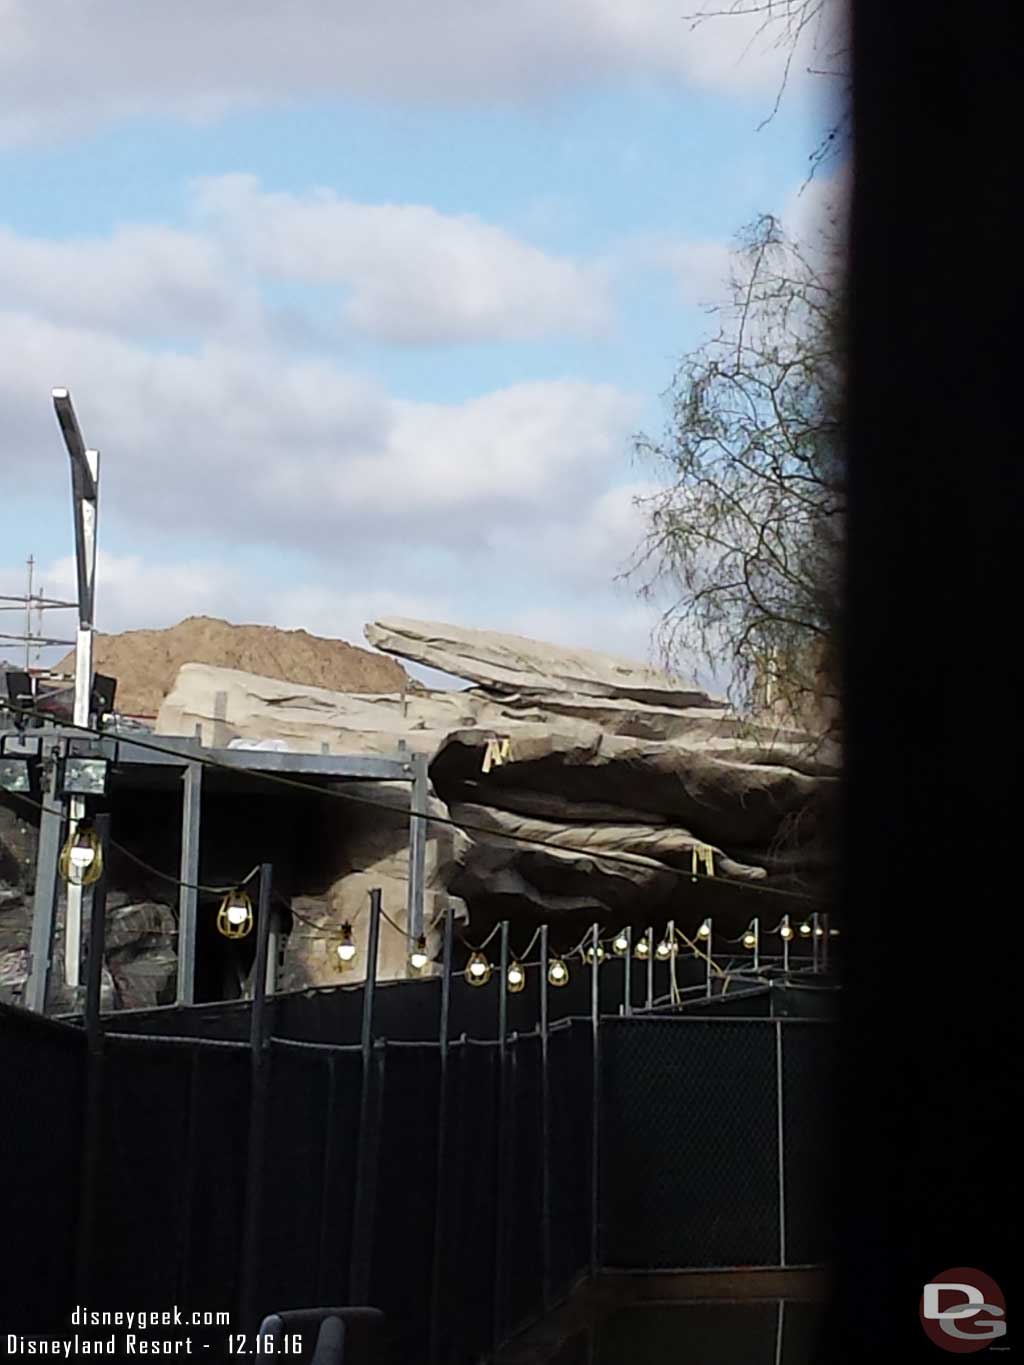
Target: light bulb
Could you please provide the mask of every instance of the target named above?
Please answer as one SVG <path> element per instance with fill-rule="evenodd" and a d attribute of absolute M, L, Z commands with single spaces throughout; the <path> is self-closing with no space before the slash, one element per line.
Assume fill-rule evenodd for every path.
<path fill-rule="evenodd" d="M 697 937 L 702 940 L 706 940 L 710 937 L 711 931 L 711 925 L 709 920 L 705 920 L 700 926 L 697 933 Z"/>
<path fill-rule="evenodd" d="M 742 940 L 743 946 L 748 949 L 752 949 L 756 946 L 757 938 L 753 931 L 748 930 L 744 934 Z"/>
<path fill-rule="evenodd" d="M 814 929 L 814 936 L 819 938 L 824 936 L 824 929 L 820 926 L 816 926 Z"/>
<path fill-rule="evenodd" d="M 473 952 L 467 964 L 466 971 L 466 979 L 471 986 L 483 986 L 489 981 L 492 969 L 489 963 L 481 952 Z"/>
<path fill-rule="evenodd" d="M 427 952 L 425 937 L 420 936 L 409 958 L 410 966 L 416 971 L 422 971 L 427 965 L 429 961 L 429 956 Z"/>
<path fill-rule="evenodd" d="M 92 885 L 99 880 L 103 871 L 103 860 L 101 843 L 91 821 L 86 818 L 79 822 L 74 832 L 70 834 L 59 855 L 59 870 L 62 877 L 71 884 L 82 886 Z"/>
<path fill-rule="evenodd" d="M 810 936 L 812 932 L 812 927 L 810 923 L 804 922 L 799 926 L 799 931 L 802 936 Z"/>
<path fill-rule="evenodd" d="M 246 937 L 251 931 L 253 925 L 252 904 L 250 898 L 244 890 L 239 888 L 224 895 L 217 916 L 217 929 L 223 936 L 236 939 Z"/>
<path fill-rule="evenodd" d="M 92 847 L 76 845 L 70 850 L 69 859 L 72 867 L 79 871 L 83 871 L 95 861 L 95 852 Z"/>
<path fill-rule="evenodd" d="M 621 931 L 616 936 L 612 943 L 613 950 L 616 954 L 622 956 L 628 953 L 630 944 L 629 936 L 625 931 Z"/>
<path fill-rule="evenodd" d="M 507 977 L 507 982 L 508 990 L 512 993 L 516 993 L 520 992 L 524 989 L 526 980 L 525 971 L 521 964 L 517 961 L 513 961 L 508 968 Z"/>
<path fill-rule="evenodd" d="M 640 959 L 647 959 L 650 953 L 650 945 L 646 936 L 637 941 L 635 948 L 635 956 Z"/>
<path fill-rule="evenodd" d="M 567 984 L 569 977 L 569 971 L 564 961 L 557 958 L 551 961 L 548 968 L 547 978 L 550 985 L 556 987 L 561 987 Z"/>
<path fill-rule="evenodd" d="M 781 937 L 785 940 L 792 940 L 794 931 L 788 923 L 783 925 L 780 931 Z"/>
<path fill-rule="evenodd" d="M 336 951 L 339 959 L 343 964 L 352 961 L 356 954 L 356 946 L 353 941 L 351 924 L 347 922 L 342 924 L 341 933 L 341 940 L 337 946 Z"/>
<path fill-rule="evenodd" d="M 606 954 L 603 946 L 599 942 L 596 949 L 596 960 L 598 964 L 604 961 Z M 588 963 L 593 964 L 595 960 L 595 950 L 593 944 L 587 947 L 585 956 Z"/>
<path fill-rule="evenodd" d="M 840 933 L 839 929 L 835 928 L 831 928 L 829 931 L 829 937 L 838 937 Z"/>
<path fill-rule="evenodd" d="M 655 952 L 657 957 L 664 960 L 670 957 L 672 949 L 670 944 L 667 939 L 663 939 L 657 945 Z"/>

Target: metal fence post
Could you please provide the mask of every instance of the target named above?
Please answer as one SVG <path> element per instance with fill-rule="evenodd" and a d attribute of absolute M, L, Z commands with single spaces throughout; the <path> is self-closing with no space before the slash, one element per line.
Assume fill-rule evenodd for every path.
<path fill-rule="evenodd" d="M 507 1156 L 508 1149 L 506 1115 L 507 1104 L 508 1010 L 509 922 L 503 921 L 501 927 L 498 1040 L 499 1065 L 497 1115 L 497 1173 L 495 1207 L 495 1252 L 493 1306 L 493 1344 L 496 1350 L 502 1343 L 504 1327 L 505 1288 L 505 1210 L 506 1206 L 505 1187 Z"/>
<path fill-rule="evenodd" d="M 549 964 L 548 924 L 543 924 L 540 931 L 540 1026 L 541 1060 L 541 1255 L 543 1308 L 547 1309 L 551 1302 L 551 1207 L 550 1156 L 549 1024 L 548 972 Z"/>
<path fill-rule="evenodd" d="M 783 1076 L 783 1047 L 782 1020 L 777 1017 L 774 1022 L 775 1034 L 777 1104 L 778 1197 L 779 1211 L 779 1266 L 786 1267 L 786 1207 L 784 1111 Z"/>
<path fill-rule="evenodd" d="M 647 947 L 647 992 L 646 1007 L 649 1012 L 653 1009 L 654 995 L 654 960 L 655 954 L 654 931 L 653 926 L 649 926 L 646 931 Z"/>
<path fill-rule="evenodd" d="M 244 1332 L 255 1332 L 263 1316 L 259 1308 L 259 1278 L 263 1233 L 263 1203 L 267 1125 L 269 1103 L 268 1040 L 266 1026 L 266 975 L 271 912 L 272 866 L 264 862 L 259 870 L 257 949 L 253 975 L 253 994 L 250 1017 L 250 1113 L 245 1207 L 242 1252 L 241 1320 Z"/>
<path fill-rule="evenodd" d="M 446 905 L 444 924 L 441 1006 L 439 1028 L 439 1103 L 433 1258 L 431 1293 L 430 1360 L 435 1365 L 441 1360 L 441 1328 L 443 1316 L 444 1249 L 446 1228 L 449 1086 L 449 1030 L 454 918 L 450 900 Z"/>
<path fill-rule="evenodd" d="M 326 1266 L 328 1253 L 330 1215 L 333 1186 L 334 1154 L 334 1135 L 336 1124 L 337 1095 L 336 1057 L 334 1051 L 327 1053 L 327 1096 L 323 1160 L 321 1168 L 321 1194 L 317 1265 L 317 1303 L 328 1303 L 336 1296 L 327 1282 Z"/>
<path fill-rule="evenodd" d="M 632 985 L 631 981 L 632 969 L 632 927 L 628 925 L 624 931 L 627 947 L 623 957 L 624 971 L 624 1013 L 628 1018 L 632 1013 Z"/>
<path fill-rule="evenodd" d="M 84 1015 L 86 1038 L 85 1069 L 85 1100 L 82 1149 L 81 1190 L 76 1242 L 76 1289 L 79 1302 L 89 1302 L 90 1285 L 89 1270 L 92 1263 L 96 1228 L 98 1165 L 101 1148 L 101 1101 L 104 1061 L 103 1033 L 99 1017 L 105 937 L 106 892 L 110 818 L 107 813 L 96 816 L 95 827 L 100 844 L 103 871 L 93 887 Z"/>
<path fill-rule="evenodd" d="M 599 1242 L 600 1238 L 599 1219 L 600 1172 L 599 1167 L 600 1145 L 599 1138 L 600 1116 L 600 1064 L 599 1041 L 600 1002 L 599 991 L 599 931 L 596 922 L 591 930 L 592 975 L 591 982 L 592 1069 L 591 1140 L 590 1257 L 590 1275 L 595 1278 L 599 1264 Z"/>
<path fill-rule="evenodd" d="M 372 1225 L 375 1197 L 375 1162 L 376 1132 L 370 1132 L 382 1078 L 383 1059 L 375 1060 L 373 1021 L 381 915 L 381 890 L 373 889 L 370 893 L 370 920 L 366 977 L 364 983 L 361 1034 L 362 1081 L 361 1087 L 350 1271 L 350 1300 L 353 1305 L 363 1304 L 368 1294 L 372 1248 Z"/>

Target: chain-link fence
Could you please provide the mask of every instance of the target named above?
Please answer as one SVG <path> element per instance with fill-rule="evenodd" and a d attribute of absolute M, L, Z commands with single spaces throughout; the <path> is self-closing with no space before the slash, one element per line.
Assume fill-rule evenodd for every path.
<path fill-rule="evenodd" d="M 514 1034 L 490 1001 L 491 1024 L 475 1040 L 450 1030 L 429 1042 L 401 1037 L 393 1014 L 386 1043 L 370 1009 L 360 1042 L 323 1044 L 278 1037 L 273 1009 L 247 1042 L 84 1031 L 0 1008 L 0 1055 L 8 1087 L 5 1146 L 17 1178 L 8 1189 L 7 1218 L 20 1250 L 2 1284 L 4 1319 L 15 1332 L 64 1332 L 72 1305 L 163 1310 L 176 1301 L 198 1309 L 230 1311 L 236 1330 L 274 1309 L 369 1301 L 385 1311 L 393 1359 L 435 1365 L 470 1365 L 545 1311 L 595 1268 L 664 1269 L 808 1264 L 828 1255 L 824 1197 L 832 1158 L 827 1126 L 832 1067 L 832 1028 L 826 1021 L 730 1016 L 721 996 L 698 1012 L 564 1019 Z M 479 1002 L 485 993 L 449 981 L 450 992 Z"/>

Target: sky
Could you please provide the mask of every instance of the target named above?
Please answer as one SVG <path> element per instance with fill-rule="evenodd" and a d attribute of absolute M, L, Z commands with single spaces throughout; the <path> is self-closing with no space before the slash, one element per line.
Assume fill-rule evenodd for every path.
<path fill-rule="evenodd" d="M 309 631 L 361 643 L 364 622 L 397 615 L 513 632 L 651 661 L 660 603 L 643 602 L 622 575 L 644 533 L 636 503 L 657 476 L 631 453 L 634 433 L 660 431 L 668 415 L 664 393 L 681 356 L 713 332 L 736 232 L 767 211 L 798 236 L 810 230 L 829 186 L 808 179 L 811 155 L 832 113 L 809 34 L 773 118 L 786 53 L 741 15 L 690 23 L 673 0 L 394 0 L 370 6 L 335 0 L 185 0 L 161 6 L 130 0 L 0 0 L 0 592 L 23 592 L 28 555 L 48 596 L 74 596 L 73 539 L 67 458 L 52 411 L 51 388 L 70 388 L 86 442 L 101 451 L 97 625 L 105 631 L 164 626 L 198 613 Z M 73 619 L 52 614 L 45 630 L 64 635 Z M 680 665 L 707 683 L 695 660 Z"/>

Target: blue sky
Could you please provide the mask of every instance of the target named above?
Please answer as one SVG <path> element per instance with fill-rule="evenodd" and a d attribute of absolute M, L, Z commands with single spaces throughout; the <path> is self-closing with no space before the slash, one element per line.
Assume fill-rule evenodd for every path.
<path fill-rule="evenodd" d="M 51 592 L 71 591 L 71 532 L 66 463 L 48 398 L 52 386 L 70 386 L 87 440 L 102 449 L 100 628 L 160 626 L 199 612 L 359 639 L 363 621 L 396 614 L 495 627 L 646 658 L 657 610 L 614 581 L 643 529 L 632 502 L 653 476 L 631 460 L 630 433 L 662 425 L 662 393 L 679 358 L 713 326 L 706 307 L 722 297 L 731 238 L 759 212 L 778 212 L 799 227 L 818 191 L 798 196 L 827 114 L 818 82 L 797 73 L 775 118 L 758 132 L 778 89 L 781 58 L 738 17 L 690 28 L 664 0 L 636 0 L 628 14 L 604 0 L 491 7 L 453 0 L 356 12 L 325 0 L 303 0 L 288 12 L 266 0 L 210 0 L 191 11 L 87 0 L 72 8 L 43 0 L 4 0 L 0 15 L 0 340 L 7 358 L 0 372 L 0 583 L 18 592 L 30 552 Z"/>

